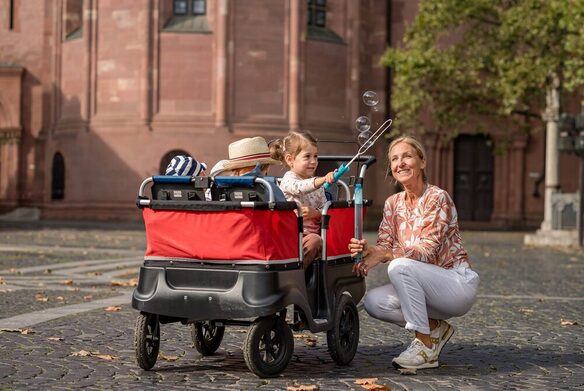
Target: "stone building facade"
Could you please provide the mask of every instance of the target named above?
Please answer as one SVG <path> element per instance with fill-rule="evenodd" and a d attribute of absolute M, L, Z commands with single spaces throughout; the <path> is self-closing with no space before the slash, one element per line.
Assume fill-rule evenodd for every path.
<path fill-rule="evenodd" d="M 136 220 L 141 217 L 133 202 L 142 179 L 158 173 L 172 155 L 181 150 L 211 165 L 227 156 L 227 145 L 234 140 L 259 134 L 269 140 L 284 136 L 289 129 L 309 129 L 321 140 L 354 141 L 354 120 L 361 115 L 369 115 L 374 127 L 389 116 L 391 98 L 390 73 L 378 63 L 386 45 L 399 45 L 403 32 L 416 11 L 416 1 L 397 0 L 0 0 L 0 210 L 5 212 L 18 207 L 38 207 L 43 218 Z M 543 185 L 535 186 L 543 170 L 544 136 L 542 128 L 529 137 L 517 135 L 505 154 L 492 154 L 499 142 L 497 130 L 490 136 L 464 135 L 444 146 L 431 135 L 424 139 L 429 155 L 429 180 L 450 191 L 461 211 L 461 220 L 488 227 L 535 226 L 541 221 L 543 212 Z M 395 189 L 385 177 L 386 163 L 384 150 L 387 144 L 379 143 L 374 152 L 379 159 L 366 184 L 366 195 L 377 202 L 370 215 L 376 221 L 385 198 Z M 353 145 L 322 142 L 318 153 L 352 153 L 357 149 Z M 368 89 L 377 92 L 381 102 L 373 109 L 364 105 L 360 96 Z M 562 173 L 562 183 L 566 191 L 575 191 L 577 177 Z M 576 166 L 576 161 L 563 156 L 562 167 Z"/>

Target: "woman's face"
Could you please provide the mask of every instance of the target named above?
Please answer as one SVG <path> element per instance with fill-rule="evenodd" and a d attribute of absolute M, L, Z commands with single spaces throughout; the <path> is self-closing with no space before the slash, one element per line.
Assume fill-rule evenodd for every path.
<path fill-rule="evenodd" d="M 389 152 L 389 156 L 391 167 L 391 171 L 394 178 L 404 186 L 412 185 L 418 183 L 423 184 L 423 179 L 422 170 L 425 168 L 426 162 L 419 157 L 414 147 L 409 144 L 404 142 L 400 142 L 394 146 Z"/>

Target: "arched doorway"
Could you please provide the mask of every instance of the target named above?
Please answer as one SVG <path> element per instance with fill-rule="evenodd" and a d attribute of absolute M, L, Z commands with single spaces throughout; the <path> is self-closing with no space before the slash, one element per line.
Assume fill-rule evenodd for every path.
<path fill-rule="evenodd" d="M 458 213 L 459 221 L 489 221 L 493 210 L 493 194 L 494 160 L 492 149 L 492 141 L 486 135 L 459 135 L 455 141 L 454 146 L 454 199 Z"/>
<path fill-rule="evenodd" d="M 52 167 L 52 173 L 51 200 L 60 200 L 64 199 L 65 191 L 65 163 L 63 155 L 60 152 L 56 152 L 53 158 Z"/>

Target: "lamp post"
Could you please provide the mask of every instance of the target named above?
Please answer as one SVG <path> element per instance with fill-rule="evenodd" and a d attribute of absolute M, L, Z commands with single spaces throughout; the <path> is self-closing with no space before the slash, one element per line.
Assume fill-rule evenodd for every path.
<path fill-rule="evenodd" d="M 560 117 L 560 132 L 558 142 L 558 148 L 559 152 L 577 155 L 580 159 L 579 198 L 579 209 L 577 221 L 578 223 L 578 245 L 584 247 L 584 109 L 580 114 L 574 117 L 563 112 Z"/>

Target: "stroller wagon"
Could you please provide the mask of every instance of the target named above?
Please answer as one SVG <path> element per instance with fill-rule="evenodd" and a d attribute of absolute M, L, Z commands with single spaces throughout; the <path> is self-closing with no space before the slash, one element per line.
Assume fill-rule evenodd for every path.
<path fill-rule="evenodd" d="M 244 358 L 249 370 L 261 377 L 274 377 L 286 368 L 292 356 L 294 345 L 292 330 L 326 331 L 329 352 L 336 363 L 345 365 L 351 362 L 356 352 L 359 338 L 359 319 L 356 305 L 365 293 L 365 280 L 352 274 L 353 261 L 348 252 L 348 240 L 354 236 L 354 210 L 348 185 L 339 180 L 336 192 L 345 194 L 345 200 L 328 201 L 322 213 L 322 257 L 305 269 L 303 265 L 302 238 L 302 218 L 295 213 L 297 206 L 294 202 L 276 201 L 278 189 L 272 177 L 198 177 L 156 176 L 147 179 L 141 184 L 137 204 L 143 211 L 147 240 L 147 249 L 137 286 L 133 293 L 132 307 L 140 311 L 136 324 L 134 340 L 137 360 L 140 367 L 148 371 L 156 364 L 160 343 L 160 325 L 175 322 L 191 325 L 191 336 L 196 349 L 203 355 L 213 354 L 220 346 L 226 327 L 231 325 L 250 326 L 243 347 Z M 359 176 L 362 180 L 368 166 L 376 162 L 373 156 L 363 156 L 359 160 L 362 164 Z M 319 157 L 320 161 L 347 161 L 350 157 Z M 145 196 L 148 187 L 152 196 Z M 294 314 L 286 314 L 291 307 Z"/>

